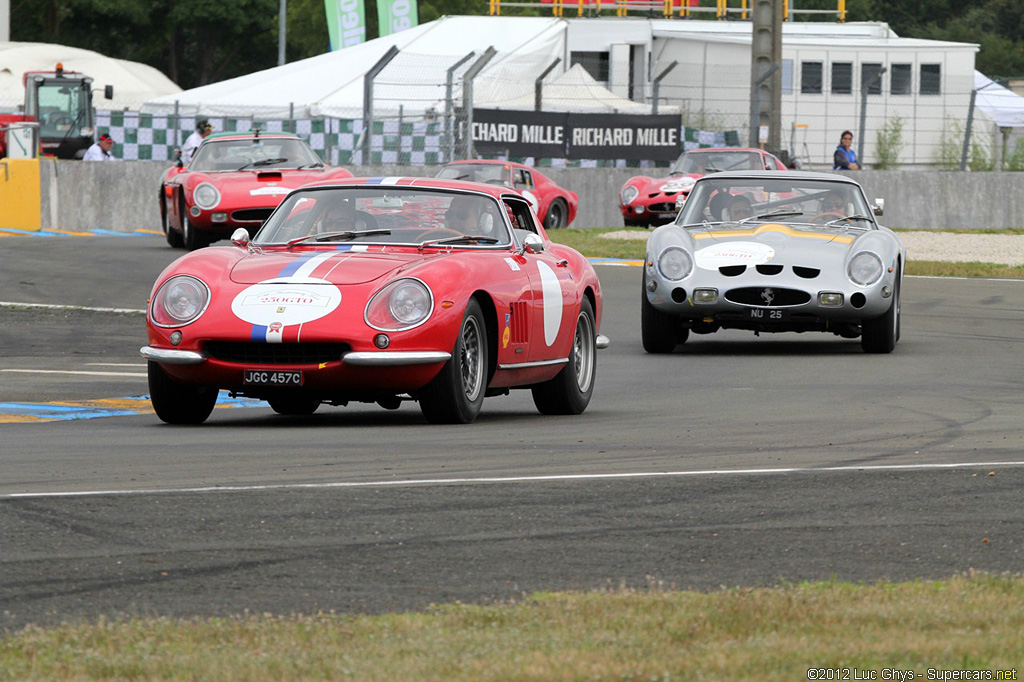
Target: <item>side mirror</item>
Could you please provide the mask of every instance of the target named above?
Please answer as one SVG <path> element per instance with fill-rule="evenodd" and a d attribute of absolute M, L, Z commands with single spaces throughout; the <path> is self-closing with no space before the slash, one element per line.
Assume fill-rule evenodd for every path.
<path fill-rule="evenodd" d="M 242 248 L 248 248 L 250 237 L 248 231 L 244 228 L 238 228 L 231 234 L 231 243 L 235 246 Z"/>
<path fill-rule="evenodd" d="M 104 88 L 104 97 L 108 100 L 113 99 L 114 95 L 114 85 L 106 85 Z"/>
<path fill-rule="evenodd" d="M 884 207 L 884 203 L 885 203 L 883 198 L 875 198 L 872 208 L 874 215 L 879 216 L 883 216 Z"/>
<path fill-rule="evenodd" d="M 524 237 L 523 242 L 524 251 L 534 254 L 542 253 L 545 249 L 545 245 L 543 239 L 538 235 L 531 232 Z"/>

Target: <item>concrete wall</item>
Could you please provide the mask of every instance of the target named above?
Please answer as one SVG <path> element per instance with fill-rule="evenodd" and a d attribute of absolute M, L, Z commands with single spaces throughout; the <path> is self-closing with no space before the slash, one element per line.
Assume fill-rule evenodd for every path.
<path fill-rule="evenodd" d="M 869 171 L 855 172 L 854 177 L 862 184 L 869 199 L 884 198 L 886 203 L 883 224 L 891 227 L 925 229 L 948 228 L 991 228 L 1024 227 L 1024 173 L 995 173 L 896 171 Z M 85 163 L 72 161 L 43 160 L 40 169 L 42 226 L 69 230 L 106 230 L 128 232 L 140 229 L 159 230 L 158 195 L 161 176 L 168 167 L 166 162 Z M 636 169 L 564 169 L 543 169 L 553 180 L 580 194 L 580 210 L 574 227 L 612 227 L 623 225 L 617 206 L 617 193 L 626 179 L 637 173 Z M 361 167 L 352 169 L 357 175 L 431 175 L 434 169 L 430 167 Z"/>

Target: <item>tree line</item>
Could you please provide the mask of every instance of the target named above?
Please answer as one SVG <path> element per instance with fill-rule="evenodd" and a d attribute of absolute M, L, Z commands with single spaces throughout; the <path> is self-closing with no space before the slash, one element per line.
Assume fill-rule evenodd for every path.
<path fill-rule="evenodd" d="M 56 43 L 93 50 L 108 56 L 145 63 L 160 70 L 181 87 L 187 89 L 273 67 L 278 63 L 279 0 L 218 0 L 214 2 L 188 2 L 174 0 L 11 0 L 11 41 Z M 1019 0 L 847 0 L 847 21 L 886 21 L 900 36 L 980 44 L 975 68 L 995 79 L 1024 75 L 1024 4 Z M 286 60 L 292 62 L 323 53 L 330 48 L 323 0 L 287 0 Z M 445 15 L 480 15 L 488 12 L 486 0 L 419 0 L 419 20 L 422 24 Z M 836 9 L 836 0 L 790 0 L 799 9 Z M 366 2 L 367 38 L 378 36 L 375 4 Z M 548 10 L 525 8 L 503 8 L 502 14 L 551 15 Z"/>

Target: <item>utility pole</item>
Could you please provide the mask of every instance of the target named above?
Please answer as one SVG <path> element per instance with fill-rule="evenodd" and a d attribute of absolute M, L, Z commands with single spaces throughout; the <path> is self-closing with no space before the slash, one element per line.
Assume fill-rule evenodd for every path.
<path fill-rule="evenodd" d="M 278 52 L 278 66 L 285 65 L 286 27 L 287 0 L 279 0 L 279 29 Z"/>
<path fill-rule="evenodd" d="M 781 76 L 783 0 L 753 0 L 751 7 L 752 35 L 751 52 L 751 116 L 750 147 L 760 146 L 760 130 L 764 125 L 769 130 L 765 146 L 774 153 L 781 149 Z"/>

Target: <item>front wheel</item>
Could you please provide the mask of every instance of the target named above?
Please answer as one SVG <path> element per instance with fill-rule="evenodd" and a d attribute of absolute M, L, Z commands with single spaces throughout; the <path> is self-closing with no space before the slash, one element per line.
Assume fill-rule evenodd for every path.
<path fill-rule="evenodd" d="M 209 242 L 205 235 L 199 232 L 191 222 L 188 216 L 187 209 L 183 208 L 182 212 L 183 244 L 188 251 L 193 251 L 207 246 Z"/>
<path fill-rule="evenodd" d="M 593 393 L 596 374 L 596 332 L 595 316 L 590 301 L 584 297 L 578 316 L 575 334 L 567 365 L 552 379 L 532 388 L 533 401 L 541 413 L 547 415 L 577 415 L 582 413 L 588 405 Z"/>
<path fill-rule="evenodd" d="M 886 313 L 876 318 L 863 321 L 861 327 L 861 342 L 862 350 L 868 353 L 882 354 L 890 353 L 894 350 L 900 335 L 901 308 L 900 279 L 901 272 L 897 272 L 894 281 L 894 287 L 891 306 Z"/>
<path fill-rule="evenodd" d="M 289 416 L 305 416 L 312 415 L 318 408 L 320 404 L 319 400 L 297 396 L 279 396 L 266 399 L 271 408 L 278 414 Z"/>
<path fill-rule="evenodd" d="M 678 319 L 655 308 L 649 301 L 646 294 L 646 285 L 641 293 L 642 298 L 641 307 L 641 328 L 643 349 L 648 353 L 655 354 L 664 354 L 671 353 L 677 345 L 684 343 L 689 337 L 689 329 L 681 326 Z"/>
<path fill-rule="evenodd" d="M 480 411 L 485 393 L 488 365 L 488 345 L 484 317 L 479 304 L 475 299 L 471 299 L 467 306 L 459 333 L 450 358 L 438 374 L 418 395 L 419 405 L 424 416 L 432 423 L 464 424 L 474 421 Z"/>
<path fill-rule="evenodd" d="M 568 210 L 565 203 L 560 199 L 556 199 L 551 202 L 544 219 L 544 226 L 546 230 L 560 229 L 566 227 L 568 216 Z"/>
<path fill-rule="evenodd" d="M 177 425 L 190 424 L 202 424 L 213 411 L 218 395 L 217 387 L 200 386 L 178 382 L 168 375 L 157 362 L 148 362 L 148 379 L 151 402 L 158 417 L 164 422 Z"/>

